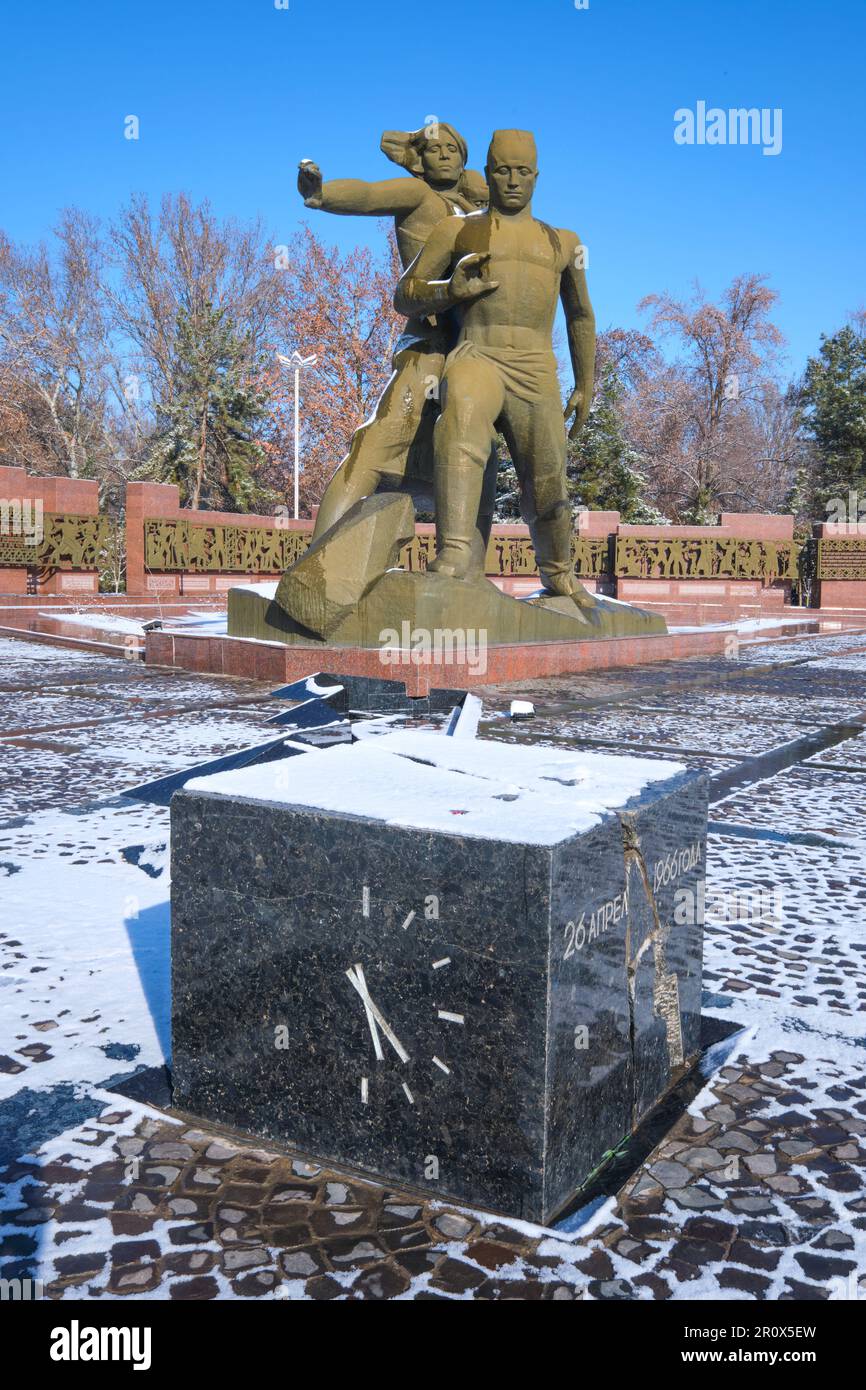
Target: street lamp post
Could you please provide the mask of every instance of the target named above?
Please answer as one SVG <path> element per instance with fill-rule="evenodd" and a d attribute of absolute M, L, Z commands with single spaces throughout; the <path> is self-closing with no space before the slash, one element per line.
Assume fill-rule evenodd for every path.
<path fill-rule="evenodd" d="M 294 467 L 293 482 L 294 504 L 294 520 L 299 518 L 299 445 L 300 423 L 300 374 L 302 369 L 315 366 L 318 358 L 315 354 L 305 358 L 298 351 L 294 351 L 290 357 L 277 353 L 277 357 L 282 366 L 293 370 L 294 374 Z"/>

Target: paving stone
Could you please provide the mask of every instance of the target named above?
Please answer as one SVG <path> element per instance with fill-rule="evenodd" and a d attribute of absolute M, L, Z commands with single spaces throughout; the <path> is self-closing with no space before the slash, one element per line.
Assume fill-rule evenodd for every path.
<path fill-rule="evenodd" d="M 796 1158 L 810 1152 L 814 1152 L 817 1146 L 812 1142 L 807 1140 L 793 1139 L 788 1139 L 779 1143 L 777 1147 L 787 1156 L 792 1158 Z"/>
<path fill-rule="evenodd" d="M 463 1261 L 448 1257 L 437 1268 L 430 1281 L 431 1285 L 454 1292 L 462 1292 L 476 1288 L 483 1283 L 486 1277 L 484 1273 L 473 1265 L 468 1264 Z"/>
<path fill-rule="evenodd" d="M 709 1141 L 712 1146 L 723 1152 L 734 1150 L 740 1152 L 751 1154 L 755 1152 L 758 1147 L 755 1140 L 749 1135 L 739 1130 L 727 1130 L 715 1138 Z"/>
<path fill-rule="evenodd" d="M 831 1290 L 819 1286 L 794 1279 L 789 1277 L 785 1284 L 785 1290 L 779 1297 L 780 1301 L 825 1301 L 830 1298 Z"/>
<path fill-rule="evenodd" d="M 504 1279 L 487 1279 L 475 1292 L 474 1297 L 479 1300 L 512 1301 L 541 1301 L 544 1296 L 544 1289 L 541 1283 L 526 1280 Z"/>
<path fill-rule="evenodd" d="M 406 1291 L 409 1286 L 409 1279 L 405 1273 L 385 1263 L 366 1269 L 352 1284 L 352 1295 L 367 1300 L 380 1300 L 392 1298 Z"/>
<path fill-rule="evenodd" d="M 305 1290 L 308 1297 L 318 1300 L 328 1300 L 345 1296 L 346 1291 L 340 1283 L 330 1275 L 322 1275 L 311 1278 L 307 1283 Z"/>
<path fill-rule="evenodd" d="M 730 1251 L 729 1258 L 732 1263 L 746 1265 L 752 1268 L 770 1271 L 775 1270 L 781 1257 L 779 1251 L 764 1250 L 743 1239 L 734 1241 Z"/>
<path fill-rule="evenodd" d="M 172 1300 L 201 1301 L 216 1298 L 219 1293 L 219 1287 L 216 1280 L 212 1276 L 204 1275 L 199 1277 L 187 1280 L 181 1279 L 172 1281 L 169 1286 L 169 1295 Z"/>
<path fill-rule="evenodd" d="M 728 1246 L 707 1241 L 684 1239 L 677 1242 L 671 1247 L 668 1258 L 675 1263 L 692 1265 L 700 1270 L 705 1264 L 723 1261 Z"/>
<path fill-rule="evenodd" d="M 768 1176 L 776 1172 L 776 1162 L 772 1155 L 766 1154 L 755 1154 L 745 1158 L 744 1162 L 747 1169 L 757 1176 Z"/>
<path fill-rule="evenodd" d="M 655 1272 L 639 1274 L 633 1278 L 632 1282 L 636 1288 L 648 1288 L 656 1300 L 666 1300 L 672 1296 L 672 1289 L 665 1279 Z"/>
<path fill-rule="evenodd" d="M 707 1241 L 724 1246 L 728 1245 L 735 1236 L 736 1229 L 731 1223 L 712 1217 L 703 1216 L 690 1218 L 683 1223 L 682 1232 L 685 1237 L 692 1240 Z"/>
<path fill-rule="evenodd" d="M 114 1234 L 120 1236 L 135 1236 L 142 1235 L 153 1229 L 157 1218 L 155 1214 L 132 1212 L 115 1211 L 110 1216 L 110 1223 Z"/>
<path fill-rule="evenodd" d="M 623 1279 L 617 1279 L 609 1281 L 604 1281 L 590 1285 L 590 1290 L 594 1298 L 611 1301 L 631 1301 L 634 1297 L 633 1288 L 629 1282 Z"/>
<path fill-rule="evenodd" d="M 765 1179 L 767 1185 L 775 1191 L 785 1195 L 802 1193 L 807 1190 L 806 1183 L 800 1178 L 789 1175 L 780 1175 L 778 1176 L 770 1176 Z"/>
<path fill-rule="evenodd" d="M 632 1188 L 629 1197 L 637 1199 L 653 1196 L 662 1192 L 663 1188 L 646 1174 L 641 1174 L 637 1181 Z"/>
<path fill-rule="evenodd" d="M 270 1245 L 286 1249 L 305 1246 L 311 1243 L 313 1234 L 308 1224 L 304 1223 L 293 1224 L 293 1225 L 269 1227 L 263 1232 L 263 1236 Z"/>
<path fill-rule="evenodd" d="M 747 1221 L 741 1223 L 738 1229 L 741 1236 L 747 1240 L 761 1242 L 765 1244 L 784 1247 L 793 1244 L 795 1239 L 784 1224 L 780 1222 L 769 1222 Z"/>
<path fill-rule="evenodd" d="M 416 1248 L 430 1245 L 430 1236 L 425 1226 L 420 1226 L 391 1230 L 380 1230 L 380 1238 L 386 1249 L 395 1252 L 411 1248 Z"/>
<path fill-rule="evenodd" d="M 336 1240 L 331 1239 L 325 1247 L 332 1263 L 340 1265 L 367 1263 L 381 1258 L 383 1251 L 377 1244 L 369 1240 L 358 1241 L 354 1239 Z"/>
<path fill-rule="evenodd" d="M 156 1265 L 137 1267 L 121 1267 L 111 1273 L 110 1286 L 117 1291 L 140 1292 L 154 1288 L 159 1283 L 159 1272 Z"/>
<path fill-rule="evenodd" d="M 159 1242 L 154 1240 L 146 1240 L 142 1241 L 127 1241 L 115 1243 L 111 1251 L 112 1262 L 116 1265 L 132 1264 L 147 1260 L 158 1260 L 161 1252 Z"/>
<path fill-rule="evenodd" d="M 857 1267 L 855 1261 L 847 1259 L 808 1252 L 796 1252 L 794 1258 L 808 1278 L 821 1282 L 827 1282 L 835 1276 L 844 1276 Z"/>
<path fill-rule="evenodd" d="M 172 1244 L 181 1245 L 210 1242 L 213 1238 L 213 1228 L 210 1222 L 191 1224 L 173 1228 L 168 1231 L 168 1238 Z"/>
<path fill-rule="evenodd" d="M 362 1210 L 350 1211 L 335 1211 L 331 1209 L 269 1208 L 265 1212 L 268 1220 L 275 1218 L 290 1221 L 300 1216 L 308 1217 L 311 1228 L 319 1236 L 326 1237 L 354 1227 L 358 1227 L 358 1234 L 369 1229 L 371 1223 L 365 1219 L 366 1215 Z"/>
<path fill-rule="evenodd" d="M 706 1189 L 695 1186 L 685 1188 L 670 1190 L 668 1194 L 679 1206 L 696 1210 L 716 1210 L 724 1206 L 724 1200 Z"/>
<path fill-rule="evenodd" d="M 650 1166 L 648 1170 L 650 1176 L 667 1190 L 674 1188 L 682 1188 L 690 1182 L 692 1175 L 687 1166 L 680 1163 L 663 1160 Z"/>
<path fill-rule="evenodd" d="M 107 1261 L 106 1253 L 100 1252 L 91 1252 L 74 1255 L 55 1257 L 54 1264 L 57 1275 L 61 1277 L 84 1274 L 94 1275 L 104 1268 Z"/>
<path fill-rule="evenodd" d="M 296 1183 L 294 1184 L 279 1184 L 270 1192 L 269 1202 L 272 1206 L 284 1203 L 312 1203 L 316 1196 L 316 1189 L 310 1186 L 304 1186 Z M 341 1185 L 341 1191 L 349 1192 L 345 1186 Z"/>
<path fill-rule="evenodd" d="M 228 1144 L 222 1141 L 213 1141 L 208 1147 L 205 1152 L 205 1158 L 212 1162 L 226 1162 L 235 1157 L 240 1150 L 236 1147 Z"/>
<path fill-rule="evenodd" d="M 812 1242 L 812 1247 L 816 1249 L 854 1249 L 854 1241 L 851 1235 L 846 1232 L 835 1230 L 830 1230 L 824 1232 Z"/>
<path fill-rule="evenodd" d="M 410 1225 L 418 1220 L 421 1214 L 421 1208 L 417 1206 L 403 1205 L 394 1205 L 386 1204 L 383 1208 L 380 1220 L 384 1229 Z"/>
<path fill-rule="evenodd" d="M 261 1297 L 272 1294 L 277 1285 L 277 1276 L 270 1270 L 263 1270 L 244 1274 L 232 1280 L 232 1287 L 237 1294 L 242 1297 Z"/>
<path fill-rule="evenodd" d="M 168 1187 L 175 1183 L 180 1175 L 180 1168 L 164 1165 L 148 1165 L 142 1170 L 149 1185 Z"/>
<path fill-rule="evenodd" d="M 470 1243 L 467 1249 L 468 1257 L 487 1268 L 496 1270 L 515 1262 L 520 1257 L 515 1251 L 507 1247 L 488 1240 L 475 1240 Z"/>
<path fill-rule="evenodd" d="M 193 1157 L 194 1152 L 190 1145 L 178 1142 L 161 1142 L 150 1145 L 147 1155 L 149 1159 L 176 1161 L 184 1161 Z"/>
<path fill-rule="evenodd" d="M 429 1250 L 409 1250 L 394 1256 L 394 1266 L 401 1268 L 412 1278 L 431 1269 L 436 1265 L 438 1256 Z"/>
<path fill-rule="evenodd" d="M 232 1272 L 268 1263 L 269 1255 L 267 1249 L 261 1246 L 248 1249 L 231 1249 L 224 1251 L 221 1257 L 221 1262 L 225 1271 Z"/>
<path fill-rule="evenodd" d="M 697 1147 L 688 1151 L 684 1156 L 687 1167 L 694 1172 L 703 1172 L 724 1167 L 729 1160 L 716 1149 L 707 1147 Z"/>
<path fill-rule="evenodd" d="M 753 1297 L 760 1299 L 765 1297 L 771 1281 L 765 1276 L 752 1271 L 747 1271 L 731 1268 L 725 1268 L 717 1276 L 720 1287 L 740 1290 L 749 1294 Z"/>
<path fill-rule="evenodd" d="M 282 1253 L 279 1258 L 280 1266 L 286 1274 L 292 1277 L 307 1277 L 319 1273 L 324 1267 L 324 1262 L 321 1255 L 313 1247 Z"/>
<path fill-rule="evenodd" d="M 676 1234 L 676 1229 L 668 1220 L 661 1216 L 643 1214 L 629 1217 L 628 1222 L 628 1230 L 639 1239 L 643 1239 L 652 1241 L 663 1240 Z"/>
<path fill-rule="evenodd" d="M 169 1209 L 173 1215 L 177 1216 L 200 1215 L 199 1204 L 196 1200 L 187 1198 L 171 1198 L 168 1203 Z"/>
<path fill-rule="evenodd" d="M 292 1171 L 299 1176 L 309 1178 L 316 1178 L 322 1171 L 320 1166 L 303 1161 L 294 1161 L 292 1164 Z"/>
<path fill-rule="evenodd" d="M 37 1249 L 37 1241 L 35 1237 L 24 1234 L 14 1234 L 12 1235 L 0 1236 L 0 1257 L 33 1255 Z"/>
<path fill-rule="evenodd" d="M 212 1268 L 216 1262 L 216 1255 L 209 1251 L 196 1250 L 188 1252 L 174 1252 L 166 1254 L 163 1258 L 165 1269 L 171 1272 L 191 1274 L 204 1272 Z"/>
<path fill-rule="evenodd" d="M 604 1251 L 596 1249 L 587 1257 L 580 1259 L 580 1250 L 575 1250 L 573 1258 L 575 1267 L 583 1274 L 594 1280 L 601 1281 L 611 1279 L 614 1275 L 614 1267 L 609 1255 Z"/>
<path fill-rule="evenodd" d="M 730 1204 L 733 1210 L 756 1214 L 772 1214 L 775 1210 L 773 1203 L 765 1197 L 759 1196 L 744 1196 L 740 1197 L 733 1197 Z"/>
<path fill-rule="evenodd" d="M 473 1223 L 465 1217 L 455 1213 L 445 1213 L 439 1215 L 434 1222 L 435 1229 L 448 1240 L 461 1240 L 468 1236 L 473 1229 Z"/>

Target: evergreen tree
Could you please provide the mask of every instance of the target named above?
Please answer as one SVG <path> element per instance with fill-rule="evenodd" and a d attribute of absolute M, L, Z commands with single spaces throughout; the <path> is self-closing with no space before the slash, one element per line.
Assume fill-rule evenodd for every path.
<path fill-rule="evenodd" d="M 823 337 L 819 355 L 809 359 L 806 369 L 803 398 L 807 411 L 807 427 L 817 445 L 817 457 L 812 483 L 817 514 L 824 514 L 830 500 L 836 498 L 846 501 L 850 490 L 866 498 L 866 323 L 846 326 L 831 337 Z"/>
<path fill-rule="evenodd" d="M 634 524 L 662 523 L 667 519 L 645 499 L 646 482 L 640 453 L 627 441 L 619 405 L 623 389 L 614 367 L 608 364 L 602 371 L 587 421 L 577 440 L 568 444 L 567 471 L 570 495 L 578 507 L 593 510 L 619 510 L 623 522 Z"/>
<path fill-rule="evenodd" d="M 522 521 L 520 491 L 517 476 L 504 436 L 497 434 L 496 449 L 498 461 L 497 488 L 497 495 L 494 515 L 497 522 L 510 523 Z"/>
<path fill-rule="evenodd" d="M 249 343 L 235 333 L 224 311 L 207 302 L 195 315 L 185 308 L 178 314 L 173 373 L 173 396 L 158 409 L 158 431 L 141 474 L 158 481 L 177 483 L 183 505 L 196 509 L 255 511 L 270 503 L 269 495 L 257 482 L 256 475 L 265 462 L 265 452 L 253 436 L 255 426 L 264 413 L 263 399 L 248 383 Z"/>

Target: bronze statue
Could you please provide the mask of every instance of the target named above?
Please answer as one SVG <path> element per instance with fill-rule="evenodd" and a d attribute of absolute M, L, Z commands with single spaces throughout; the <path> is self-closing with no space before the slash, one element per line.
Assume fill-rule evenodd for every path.
<path fill-rule="evenodd" d="M 431 567 L 437 573 L 461 579 L 471 575 L 474 534 L 484 471 L 498 428 L 506 438 L 521 487 L 523 517 L 529 525 L 539 569 L 548 590 L 588 605 L 592 598 L 574 576 L 571 555 L 572 521 L 566 486 L 566 432 L 551 336 L 558 296 L 563 304 L 575 383 L 564 416 L 575 415 L 573 432 L 585 422 L 591 401 L 596 331 L 577 234 L 541 223 L 532 216 L 531 202 L 538 176 L 534 137 L 526 131 L 495 131 L 488 155 L 486 174 L 490 193 L 490 210 L 440 221 L 397 287 L 396 309 L 417 318 L 454 311 L 459 324 L 458 342 L 446 359 L 440 416 L 434 433 L 437 558 Z"/>
<path fill-rule="evenodd" d="M 394 374 L 371 421 L 355 433 L 349 453 L 328 488 L 309 548 L 283 575 L 273 598 L 244 587 L 229 594 L 229 634 L 306 646 L 381 648 L 386 633 L 406 633 L 401 651 L 410 652 L 413 631 L 483 630 L 490 646 L 661 634 L 667 630 L 662 616 L 588 593 L 573 574 L 571 510 L 566 489 L 566 435 L 551 335 L 558 294 L 564 305 L 575 384 L 565 411 L 577 431 L 585 421 L 591 401 L 595 336 L 579 238 L 572 232 L 550 228 L 532 217 L 531 200 L 538 174 L 533 136 L 521 131 L 496 131 L 487 160 L 491 208 L 482 210 L 488 190 L 479 175 L 465 171 L 466 144 L 452 127 L 442 125 L 414 133 L 386 132 L 381 148 L 414 176 L 371 184 L 354 181 L 323 182 L 317 166 L 303 163 L 298 183 L 308 205 L 346 214 L 393 215 L 404 268 L 394 306 L 410 319 L 394 359 Z M 495 500 L 495 436 L 500 427 L 508 442 L 521 485 L 522 505 L 546 591 L 520 600 L 503 592 L 484 575 L 486 540 Z M 434 474 L 438 556 L 426 571 L 402 566 L 399 555 L 416 534 L 410 490 L 425 466 Z M 437 394 L 442 413 L 434 427 Z"/>
<path fill-rule="evenodd" d="M 347 455 L 333 475 L 317 513 L 313 539 L 317 540 L 359 500 L 376 492 L 381 485 L 394 488 L 414 479 L 429 490 L 433 472 L 432 439 L 438 385 L 446 355 L 455 342 L 456 329 L 447 316 L 411 315 L 392 357 L 394 372 L 370 419 L 355 432 Z M 306 206 L 342 215 L 393 216 L 398 247 L 404 269 L 417 256 L 434 227 L 444 218 L 473 212 L 487 204 L 487 186 L 481 174 L 466 169 L 467 144 L 460 134 L 447 123 L 435 123 L 415 132 L 385 131 L 380 144 L 384 153 L 412 175 L 372 182 L 346 178 L 324 182 L 317 164 L 304 160 L 299 167 L 298 186 Z M 496 474 L 493 458 L 472 526 L 477 531 L 473 543 L 473 567 L 482 573 L 495 502 Z"/>

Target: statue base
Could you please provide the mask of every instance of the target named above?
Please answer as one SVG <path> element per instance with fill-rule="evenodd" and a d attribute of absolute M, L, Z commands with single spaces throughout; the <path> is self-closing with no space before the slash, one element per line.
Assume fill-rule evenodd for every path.
<path fill-rule="evenodd" d="M 483 637 L 486 646 L 666 635 L 668 629 L 662 616 L 607 598 L 587 593 L 583 607 L 570 598 L 550 595 L 543 591 L 524 600 L 505 595 L 487 578 L 459 580 L 432 572 L 416 573 L 395 569 L 386 571 L 324 638 L 287 613 L 262 586 L 231 588 L 228 597 L 228 635 L 309 646 L 411 650 L 422 632 L 434 643 L 436 633 L 464 632 Z"/>

